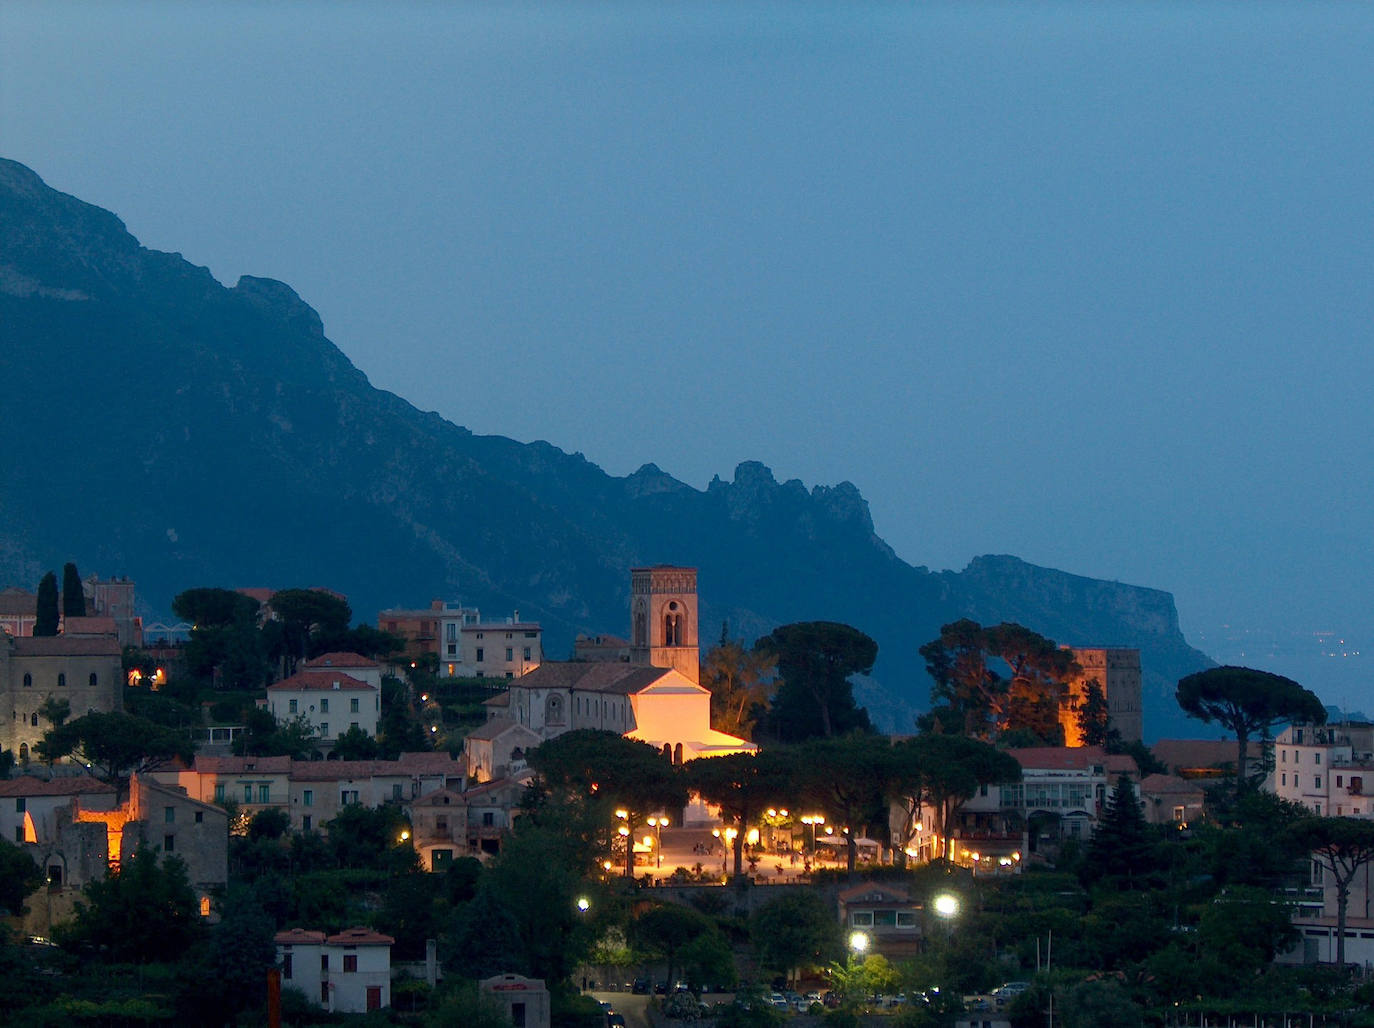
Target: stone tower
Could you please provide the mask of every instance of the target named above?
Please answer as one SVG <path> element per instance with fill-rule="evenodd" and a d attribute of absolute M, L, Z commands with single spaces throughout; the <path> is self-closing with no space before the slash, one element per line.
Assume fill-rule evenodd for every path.
<path fill-rule="evenodd" d="M 695 684 L 699 684 L 697 569 L 672 566 L 631 568 L 631 663 L 677 670 Z"/>

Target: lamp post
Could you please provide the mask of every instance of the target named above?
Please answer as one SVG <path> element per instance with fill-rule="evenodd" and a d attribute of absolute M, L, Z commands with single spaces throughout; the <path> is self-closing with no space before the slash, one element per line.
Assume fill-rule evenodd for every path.
<path fill-rule="evenodd" d="M 947 945 L 952 937 L 952 921 L 958 915 L 961 903 L 958 897 L 951 893 L 942 893 L 935 896 L 932 902 L 932 906 L 937 916 L 944 922 L 946 930 L 946 939 Z"/>
<path fill-rule="evenodd" d="M 814 854 L 816 847 L 816 827 L 825 824 L 825 818 L 820 815 L 803 815 L 801 818 L 802 823 L 809 829 L 809 846 L 810 852 Z"/>
<path fill-rule="evenodd" d="M 657 858 L 657 867 L 662 868 L 661 833 L 662 829 L 670 824 L 668 816 L 651 816 L 648 820 L 647 824 L 655 830 L 655 839 Z"/>

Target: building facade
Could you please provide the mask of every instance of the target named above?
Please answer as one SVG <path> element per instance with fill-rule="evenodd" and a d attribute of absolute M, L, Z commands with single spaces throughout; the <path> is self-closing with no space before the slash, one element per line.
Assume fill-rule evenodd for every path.
<path fill-rule="evenodd" d="M 1065 733 L 1065 744 L 1073 748 L 1084 743 L 1077 721 L 1077 712 L 1084 699 L 1088 683 L 1095 680 L 1101 686 L 1108 708 L 1110 728 L 1114 728 L 1125 742 L 1141 741 L 1143 734 L 1143 707 L 1140 653 L 1138 649 L 1111 647 L 1070 647 L 1074 660 L 1082 670 L 1069 681 L 1066 701 L 1061 710 L 1060 720 Z"/>
<path fill-rule="evenodd" d="M 71 718 L 90 713 L 122 710 L 122 682 L 121 649 L 116 637 L 67 638 L 63 636 L 15 638 L 0 634 L 0 682 L 5 702 L 0 708 L 0 748 L 12 750 L 21 765 L 36 757 L 34 748 L 52 724 L 40 713 L 48 699 L 67 701 Z M 3 717 L 4 706 L 9 708 L 9 718 Z"/>
<path fill-rule="evenodd" d="M 1374 818 L 1374 724 L 1347 721 L 1324 725 L 1294 724 L 1280 733 L 1274 745 L 1274 765 L 1271 773 L 1272 791 L 1281 798 L 1297 803 L 1319 815 Z"/>
<path fill-rule="evenodd" d="M 630 664 L 674 669 L 694 684 L 699 684 L 700 670 L 698 635 L 697 574 L 695 568 L 662 565 L 631 569 L 631 631 Z"/>
<path fill-rule="evenodd" d="M 338 737 L 353 728 L 358 728 L 369 736 L 376 736 L 380 717 L 380 691 L 378 687 L 339 671 L 329 670 L 304 670 L 267 688 L 266 708 L 281 724 L 301 719 L 322 742 L 331 745 Z"/>

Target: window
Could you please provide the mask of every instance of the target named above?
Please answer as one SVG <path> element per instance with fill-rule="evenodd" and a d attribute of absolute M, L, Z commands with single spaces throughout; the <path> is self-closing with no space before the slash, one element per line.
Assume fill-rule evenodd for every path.
<path fill-rule="evenodd" d="M 351 722 L 350 727 L 351 730 L 360 730 L 360 723 L 355 721 L 356 722 Z"/>
<path fill-rule="evenodd" d="M 509 640 L 513 638 L 513 633 L 507 632 L 505 635 L 505 639 Z"/>
<path fill-rule="evenodd" d="M 1321 787 L 1321 775 L 1314 776 L 1314 788 L 1319 790 Z"/>
<path fill-rule="evenodd" d="M 455 643 L 450 642 L 446 644 L 446 652 L 448 656 L 452 656 L 456 655 L 457 647 Z"/>
<path fill-rule="evenodd" d="M 16 813 L 24 813 L 26 810 L 26 797 L 17 797 L 15 801 L 15 807 Z"/>
<path fill-rule="evenodd" d="M 350 713 L 358 713 L 360 709 L 359 702 L 360 704 L 359 698 L 350 698 Z"/>
<path fill-rule="evenodd" d="M 1343 775 L 1337 775 L 1335 784 L 1337 788 L 1341 788 L 1343 785 Z"/>
<path fill-rule="evenodd" d="M 225 797 L 226 787 L 223 782 L 214 784 L 214 803 L 221 804 L 225 802 Z"/>
<path fill-rule="evenodd" d="M 1287 783 L 1287 777 L 1286 773 L 1281 773 L 1281 784 L 1286 787 Z"/>
<path fill-rule="evenodd" d="M 244 803 L 252 803 L 252 785 L 250 783 L 244 785 Z"/>
<path fill-rule="evenodd" d="M 524 660 L 529 661 L 532 659 L 531 654 L 531 647 L 525 646 L 527 647 L 523 647 L 522 654 Z"/>
<path fill-rule="evenodd" d="M 321 1004 L 327 1006 L 329 1002 L 329 982 L 321 982 Z M 322 970 L 327 970 L 327 956 L 322 956 Z"/>
<path fill-rule="evenodd" d="M 451 622 L 446 625 L 446 640 L 451 643 L 456 641 L 457 637 L 457 624 Z"/>
<path fill-rule="evenodd" d="M 1173 820 L 1177 823 L 1182 824 L 1185 820 L 1185 806 L 1173 806 Z"/>
<path fill-rule="evenodd" d="M 67 683 L 65 673 L 59 673 L 57 677 L 57 683 L 59 687 L 65 687 Z"/>
<path fill-rule="evenodd" d="M 530 631 L 526 631 L 523 636 L 528 639 L 533 639 L 537 637 L 537 633 Z"/>
<path fill-rule="evenodd" d="M 1281 763 L 1287 763 L 1287 749 L 1279 751 L 1281 752 Z"/>
<path fill-rule="evenodd" d="M 1293 785 L 1296 789 L 1300 786 L 1299 775 L 1295 773 L 1293 776 Z"/>
<path fill-rule="evenodd" d="M 900 928 L 912 928 L 916 927 L 916 919 L 915 912 L 911 911 L 898 911 L 896 915 L 896 925 Z"/>
<path fill-rule="evenodd" d="M 307 789 L 302 792 L 302 802 L 304 806 L 313 806 L 313 790 Z"/>
<path fill-rule="evenodd" d="M 446 833 L 449 828 L 448 819 L 446 815 L 440 815 L 436 817 L 436 831 Z"/>
<path fill-rule="evenodd" d="M 31 727 L 38 727 L 38 714 L 36 713 L 32 713 L 30 717 Z"/>
<path fill-rule="evenodd" d="M 15 835 L 15 842 L 21 844 L 24 842 L 24 831 L 22 825 L 16 825 L 14 833 Z"/>
<path fill-rule="evenodd" d="M 284 980 L 291 980 L 293 971 L 293 954 L 288 952 L 283 955 L 282 976 Z"/>
<path fill-rule="evenodd" d="M 288 705 L 288 712 L 292 714 L 298 713 L 298 699 L 290 699 Z"/>
<path fill-rule="evenodd" d="M 196 811 L 194 815 L 194 822 L 198 824 L 203 822 L 203 811 Z"/>
<path fill-rule="evenodd" d="M 329 701 L 327 697 L 320 699 L 320 713 L 329 713 Z"/>
<path fill-rule="evenodd" d="M 265 804 L 270 802 L 270 783 L 259 783 L 258 788 L 258 802 Z"/>
<path fill-rule="evenodd" d="M 392 788 L 392 799 L 395 801 L 400 801 L 403 799 L 402 790 L 402 785 L 398 783 L 393 783 Z"/>
<path fill-rule="evenodd" d="M 494 826 L 494 813 L 489 811 L 483 813 L 482 818 L 483 826 L 490 827 Z"/>
<path fill-rule="evenodd" d="M 476 654 L 475 659 L 477 663 L 482 663 L 484 660 L 484 648 L 478 647 L 476 650 Z"/>
<path fill-rule="evenodd" d="M 164 835 L 163 846 L 163 851 L 169 853 L 174 851 L 174 835 L 169 834 Z"/>
<path fill-rule="evenodd" d="M 175 823 L 175 808 L 172 806 L 168 806 L 164 808 L 164 819 L 165 823 Z"/>
<path fill-rule="evenodd" d="M 200 901 L 200 915 L 203 917 L 209 917 L 211 910 L 211 902 L 208 896 L 206 897 L 202 897 Z"/>
<path fill-rule="evenodd" d="M 341 793 L 341 803 L 345 805 L 359 803 L 359 790 L 343 790 Z"/>
<path fill-rule="evenodd" d="M 329 727 L 328 722 L 321 722 L 320 727 L 320 732 L 322 737 L 329 737 Z"/>
<path fill-rule="evenodd" d="M 1314 761 L 1317 766 L 1320 766 L 1321 762 L 1321 754 L 1322 753 L 1318 752 L 1314 754 Z"/>
<path fill-rule="evenodd" d="M 23 687 L 32 687 L 32 677 L 31 673 L 25 673 L 22 680 Z"/>
<path fill-rule="evenodd" d="M 302 817 L 302 831 L 309 832 L 312 830 L 312 818 L 309 814 Z"/>
<path fill-rule="evenodd" d="M 326 953 L 321 955 L 321 971 L 325 972 L 329 971 L 329 955 Z"/>
<path fill-rule="evenodd" d="M 505 660 L 510 663 L 513 659 L 513 647 L 505 647 Z"/>
<path fill-rule="evenodd" d="M 851 925 L 857 927 L 871 927 L 874 922 L 873 911 L 853 911 L 851 914 Z"/>
<path fill-rule="evenodd" d="M 345 954 L 343 957 L 343 971 L 346 973 L 356 973 L 358 969 L 357 964 L 357 954 Z"/>
<path fill-rule="evenodd" d="M 95 688 L 98 684 L 98 677 L 97 673 L 93 672 L 89 674 L 88 685 Z"/>

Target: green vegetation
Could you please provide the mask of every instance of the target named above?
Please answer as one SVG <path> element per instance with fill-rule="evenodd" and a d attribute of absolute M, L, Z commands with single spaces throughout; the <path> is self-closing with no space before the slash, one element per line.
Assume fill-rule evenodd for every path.
<path fill-rule="evenodd" d="M 37 589 L 36 610 L 36 618 L 33 630 L 34 637 L 53 637 L 57 635 L 60 621 L 57 579 L 54 573 L 50 571 L 41 578 Z"/>

